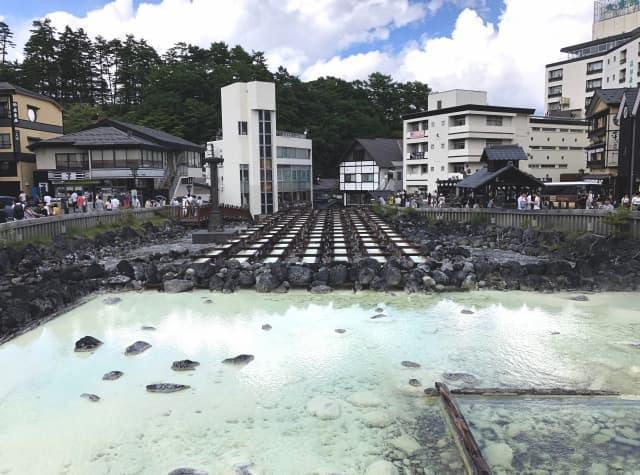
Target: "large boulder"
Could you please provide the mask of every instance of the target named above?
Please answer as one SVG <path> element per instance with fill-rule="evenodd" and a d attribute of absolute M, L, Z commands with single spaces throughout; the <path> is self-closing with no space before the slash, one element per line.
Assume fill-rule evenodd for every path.
<path fill-rule="evenodd" d="M 128 356 L 141 354 L 152 346 L 152 345 L 144 341 L 137 341 L 126 348 L 124 354 Z"/>
<path fill-rule="evenodd" d="M 135 270 L 131 263 L 129 261 L 125 260 L 121 260 L 116 266 L 116 271 L 117 269 L 118 274 L 124 275 L 132 279 L 135 277 Z"/>
<path fill-rule="evenodd" d="M 164 282 L 163 287 L 165 292 L 170 293 L 178 293 L 190 291 L 194 288 L 194 284 L 192 280 L 176 279 L 172 279 Z"/>
<path fill-rule="evenodd" d="M 333 287 L 338 287 L 342 286 L 346 283 L 348 276 L 348 272 L 346 266 L 342 264 L 339 264 L 334 266 L 329 269 L 328 284 Z"/>
<path fill-rule="evenodd" d="M 273 291 L 280 286 L 280 282 L 275 275 L 270 272 L 264 272 L 259 274 L 256 278 L 256 291 L 263 293 L 268 293 Z"/>
<path fill-rule="evenodd" d="M 291 286 L 296 287 L 303 287 L 308 285 L 312 280 L 313 276 L 313 272 L 309 267 L 298 265 L 293 265 L 288 267 L 288 277 L 287 279 Z"/>
<path fill-rule="evenodd" d="M 364 267 L 359 270 L 358 275 L 358 282 L 364 286 L 370 286 L 376 276 L 375 272 L 372 268 L 368 267 Z"/>
<path fill-rule="evenodd" d="M 388 288 L 398 288 L 401 286 L 403 277 L 400 269 L 394 266 L 387 266 L 385 270 L 384 279 L 385 277 L 385 283 Z"/>

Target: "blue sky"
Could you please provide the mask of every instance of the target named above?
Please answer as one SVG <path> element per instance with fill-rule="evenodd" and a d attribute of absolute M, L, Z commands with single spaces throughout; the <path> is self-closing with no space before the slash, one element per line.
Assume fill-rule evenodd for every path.
<path fill-rule="evenodd" d="M 57 29 L 83 27 L 92 37 L 122 38 L 129 33 L 144 38 L 162 53 L 179 41 L 207 47 L 212 41 L 223 41 L 231 45 L 241 44 L 247 50 L 264 51 L 272 70 L 282 65 L 305 80 L 331 75 L 349 80 L 366 78 L 372 72 L 384 72 L 401 81 L 416 80 L 426 82 L 435 90 L 458 88 L 487 90 L 492 104 L 542 107 L 545 64 L 562 59 L 561 47 L 590 39 L 594 0 L 145 0 L 0 0 L 0 15 L 14 31 L 18 46 L 12 55 L 18 58 L 29 33 L 31 19 L 49 16 Z"/>

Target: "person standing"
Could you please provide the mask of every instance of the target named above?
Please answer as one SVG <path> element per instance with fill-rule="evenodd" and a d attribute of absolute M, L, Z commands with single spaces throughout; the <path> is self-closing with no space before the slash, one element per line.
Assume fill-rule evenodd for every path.
<path fill-rule="evenodd" d="M 80 211 L 84 213 L 85 212 L 86 212 L 85 198 L 83 194 L 81 194 L 77 196 L 77 206 Z"/>
<path fill-rule="evenodd" d="M 621 206 L 624 208 L 630 208 L 631 204 L 631 201 L 628 194 L 625 194 L 621 201 Z"/>
<path fill-rule="evenodd" d="M 632 209 L 636 211 L 640 211 L 640 193 L 635 193 L 631 200 Z"/>
<path fill-rule="evenodd" d="M 16 201 L 13 205 L 13 216 L 15 220 L 20 220 L 24 219 L 24 206 L 22 202 L 20 201 Z"/>
<path fill-rule="evenodd" d="M 536 194 L 534 194 L 533 197 L 533 210 L 540 210 L 541 208 L 541 202 L 540 197 Z"/>
<path fill-rule="evenodd" d="M 25 192 L 21 190 L 18 196 L 18 201 L 24 205 L 25 204 L 27 200 L 26 198 L 26 194 Z"/>

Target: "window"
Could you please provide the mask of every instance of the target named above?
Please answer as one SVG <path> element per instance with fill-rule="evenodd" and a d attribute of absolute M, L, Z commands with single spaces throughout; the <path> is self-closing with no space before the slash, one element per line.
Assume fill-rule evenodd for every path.
<path fill-rule="evenodd" d="M 499 116 L 487 116 L 486 119 L 486 125 L 489 126 L 502 126 L 503 124 L 503 117 Z"/>
<path fill-rule="evenodd" d="M 37 107 L 28 105 L 27 108 L 27 116 L 29 121 L 31 122 L 35 122 L 37 121 L 38 113 L 38 109 Z"/>
<path fill-rule="evenodd" d="M 428 173 L 428 169 L 429 167 L 425 165 L 424 164 L 421 168 L 421 172 L 422 174 L 426 174 Z"/>
<path fill-rule="evenodd" d="M 464 116 L 452 116 L 450 121 L 450 125 L 453 127 L 460 126 L 464 126 L 466 122 L 466 117 Z"/>
<path fill-rule="evenodd" d="M 259 126 L 259 146 L 260 168 L 261 211 L 262 214 L 271 214 L 274 210 L 273 183 L 272 137 L 271 120 L 271 113 L 267 110 L 258 110 Z"/>
<path fill-rule="evenodd" d="M 602 80 L 600 79 L 594 79 L 590 80 L 586 80 L 586 91 L 588 92 L 602 87 Z"/>
<path fill-rule="evenodd" d="M 87 169 L 88 167 L 88 155 L 85 153 L 59 153 L 55 155 L 56 167 L 57 170 L 64 170 Z"/>
<path fill-rule="evenodd" d="M 459 140 L 452 140 L 451 143 L 451 149 L 456 150 L 461 150 L 465 149 L 466 145 L 464 138 Z"/>
<path fill-rule="evenodd" d="M 563 79 L 563 70 L 561 69 L 555 69 L 557 70 L 553 70 L 549 71 L 548 79 L 550 83 L 551 82 L 561 80 Z"/>
<path fill-rule="evenodd" d="M 625 64 L 626 63 L 627 51 L 626 49 L 620 52 L 620 59 L 619 63 L 621 64 Z"/>
<path fill-rule="evenodd" d="M 372 173 L 363 173 L 361 176 L 361 181 L 365 183 L 373 183 L 374 181 L 374 174 Z"/>
<path fill-rule="evenodd" d="M 344 182 L 347 183 L 355 183 L 356 181 L 356 174 L 345 174 L 344 177 Z"/>
<path fill-rule="evenodd" d="M 548 89 L 548 96 L 549 98 L 562 96 L 562 88 L 561 84 L 556 86 L 550 86 Z"/>
<path fill-rule="evenodd" d="M 592 97 L 586 97 L 585 100 L 585 109 L 586 109 L 590 106 L 592 99 Z"/>
<path fill-rule="evenodd" d="M 552 102 L 548 103 L 548 110 L 551 111 L 556 111 L 561 109 L 560 102 L 558 101 L 556 102 Z"/>
<path fill-rule="evenodd" d="M 353 160 L 356 161 L 364 161 L 365 157 L 365 151 L 363 150 L 354 150 L 353 153 Z"/>
<path fill-rule="evenodd" d="M 445 171 L 445 167 L 443 166 L 441 166 L 441 172 L 444 172 Z"/>
<path fill-rule="evenodd" d="M 278 159 L 279 158 L 307 159 L 311 158 L 310 157 L 310 150 L 301 148 L 289 147 L 277 147 L 276 151 Z"/>
<path fill-rule="evenodd" d="M 10 111 L 11 111 L 8 98 L 2 97 L 4 98 L 0 98 L 0 118 L 10 118 Z"/>
<path fill-rule="evenodd" d="M 247 135 L 248 133 L 247 122 L 245 121 L 239 121 L 238 124 L 238 134 L 241 135 Z"/>
<path fill-rule="evenodd" d="M 626 68 L 621 70 L 620 69 L 619 76 L 619 83 L 624 83 L 626 80 Z"/>
<path fill-rule="evenodd" d="M 438 110 L 442 109 L 442 102 L 443 101 L 439 100 L 437 102 L 437 108 Z"/>
<path fill-rule="evenodd" d="M 601 73 L 603 69 L 603 61 L 602 60 L 593 62 L 587 64 L 587 74 L 592 74 Z"/>
<path fill-rule="evenodd" d="M 435 146 L 436 145 L 432 143 L 431 145 L 431 149 L 434 150 Z"/>
<path fill-rule="evenodd" d="M 445 126 L 445 122 L 443 119 L 441 122 L 441 126 L 445 127 L 443 126 Z"/>
<path fill-rule="evenodd" d="M 10 134 L 0 134 L 0 149 L 4 149 L 11 148 L 11 138 Z"/>
<path fill-rule="evenodd" d="M 445 143 L 441 143 L 441 149 L 444 149 L 445 147 Z"/>

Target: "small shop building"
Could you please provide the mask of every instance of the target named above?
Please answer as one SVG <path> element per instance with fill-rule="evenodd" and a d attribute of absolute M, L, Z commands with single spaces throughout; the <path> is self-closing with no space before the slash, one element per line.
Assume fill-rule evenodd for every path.
<path fill-rule="evenodd" d="M 498 207 L 510 207 L 515 206 L 518 196 L 522 193 L 534 193 L 539 191 L 543 185 L 541 181 L 529 174 L 519 169 L 519 163 L 528 160 L 528 156 L 519 145 L 504 145 L 485 148 L 480 161 L 484 166 L 475 172 L 457 183 L 457 188 L 461 190 L 462 195 L 484 208 L 491 198 Z"/>
<path fill-rule="evenodd" d="M 88 193 L 92 196 L 99 194 L 106 196 L 136 195 L 141 202 L 147 199 L 154 199 L 157 195 L 168 196 L 177 183 L 184 168 L 201 170 L 201 157 L 204 152 L 204 147 L 159 130 L 109 119 L 105 119 L 78 132 L 36 142 L 28 147 L 35 153 L 37 169 L 35 173 L 38 182 L 47 184 L 47 192 L 53 197 L 63 197 L 67 192 Z"/>

